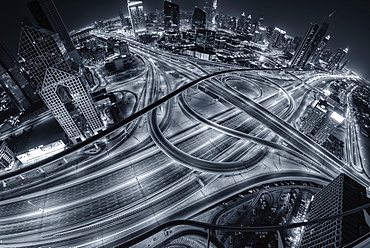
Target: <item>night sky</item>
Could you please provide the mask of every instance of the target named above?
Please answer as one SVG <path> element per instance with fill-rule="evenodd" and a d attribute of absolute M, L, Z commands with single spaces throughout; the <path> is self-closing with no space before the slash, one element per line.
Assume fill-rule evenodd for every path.
<path fill-rule="evenodd" d="M 370 70 L 368 65 L 370 61 L 370 51 L 368 43 L 370 39 L 370 18 L 368 6 L 370 0 L 310 0 L 306 1 L 296 0 L 218 0 L 217 13 L 222 12 L 226 14 L 239 17 L 243 11 L 247 14 L 252 14 L 253 18 L 258 18 L 262 13 L 265 17 L 264 24 L 271 26 L 276 26 L 286 31 L 290 36 L 303 36 L 312 21 L 321 24 L 325 17 L 335 10 L 335 14 L 328 20 L 331 39 L 329 46 L 334 52 L 337 48 L 349 46 L 349 52 L 346 57 L 349 61 L 348 66 L 356 72 L 370 79 Z M 80 28 L 96 20 L 105 19 L 117 16 L 120 7 L 127 16 L 126 0 L 54 0 L 57 7 L 68 29 Z M 0 0 L 0 37 L 15 55 L 17 48 L 21 21 L 25 16 L 32 17 L 26 5 L 29 0 Z M 182 10 L 193 10 L 195 6 L 203 7 L 205 0 L 174 0 Z M 143 0 L 145 12 L 163 8 L 163 0 Z"/>

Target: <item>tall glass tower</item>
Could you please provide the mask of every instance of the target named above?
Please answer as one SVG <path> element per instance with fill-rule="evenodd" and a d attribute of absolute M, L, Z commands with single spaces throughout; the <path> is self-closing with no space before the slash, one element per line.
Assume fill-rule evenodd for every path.
<path fill-rule="evenodd" d="M 95 134 L 99 131 L 104 129 L 104 126 L 94 106 L 92 98 L 84 85 L 78 77 L 67 72 L 53 68 L 48 68 L 46 72 L 44 80 L 40 88 L 39 93 L 42 98 L 48 107 L 52 112 L 54 116 L 72 142 L 77 143 Z"/>
<path fill-rule="evenodd" d="M 330 40 L 330 35 L 327 35 L 320 43 L 312 57 L 310 58 L 310 62 L 313 63 L 319 60 L 322 54 L 325 50 Z"/>
<path fill-rule="evenodd" d="M 306 54 L 309 48 L 309 46 L 314 37 L 315 34 L 319 27 L 317 24 L 311 24 L 298 48 L 293 57 L 290 64 L 291 64 L 292 67 L 298 67 L 303 65 L 303 61 Z"/>
<path fill-rule="evenodd" d="M 13 102 L 17 107 L 20 111 L 24 111 L 28 109 L 31 105 L 37 103 L 41 101 L 30 81 L 22 71 L 20 67 L 9 51 L 4 44 L 0 42 L 0 83 L 4 89 L 11 98 Z"/>
<path fill-rule="evenodd" d="M 320 28 L 317 24 L 312 24 L 306 33 L 300 45 L 294 55 L 291 61 L 290 66 L 303 68 L 310 59 L 314 54 L 315 53 L 324 37 L 329 25 L 327 23 L 323 23 Z"/>
<path fill-rule="evenodd" d="M 206 15 L 206 28 L 211 29 L 211 30 L 215 29 L 216 25 L 215 19 L 217 6 L 217 0 L 206 0 L 205 3 L 205 4 L 203 9 Z"/>
<path fill-rule="evenodd" d="M 71 69 L 65 58 L 66 54 L 66 50 L 64 45 L 61 41 L 56 33 L 40 28 L 23 25 L 21 31 L 18 54 L 20 63 L 32 80 L 35 87 L 36 87 L 42 84 L 46 70 L 51 67 L 73 74 L 77 72 Z"/>
<path fill-rule="evenodd" d="M 58 34 L 61 40 L 66 48 L 67 52 L 71 52 L 75 50 L 74 46 L 67 30 L 61 17 L 60 16 L 58 11 L 53 1 L 51 0 L 32 0 L 27 4 L 32 14 L 39 26 L 46 29 L 54 32 Z"/>
<path fill-rule="evenodd" d="M 178 31 L 180 26 L 180 12 L 179 5 L 171 2 L 172 1 L 164 1 L 164 20 L 165 30 L 168 31 Z"/>
<path fill-rule="evenodd" d="M 359 240 L 361 237 L 370 232 L 369 226 L 367 224 L 365 212 L 361 211 L 349 215 L 336 218 L 326 221 L 310 225 L 305 227 L 301 243 L 299 247 L 306 248 L 315 248 L 330 247 L 334 248 L 338 247 L 356 247 L 354 241 Z M 340 174 L 339 176 L 315 195 L 310 207 L 309 220 L 314 220 L 340 214 L 347 211 L 363 205 L 369 203 L 370 201 L 366 196 L 366 188 L 355 181 L 345 174 Z M 363 211 L 369 211 L 369 209 Z"/>
<path fill-rule="evenodd" d="M 331 57 L 327 66 L 327 69 L 331 70 L 338 69 L 339 67 L 340 62 L 341 62 L 347 53 L 348 53 L 349 49 L 347 46 L 346 48 L 342 49 L 343 48 L 339 48 L 333 56 Z"/>
<path fill-rule="evenodd" d="M 128 10 L 131 20 L 132 26 L 133 32 L 134 30 L 135 35 L 139 33 L 147 31 L 146 30 L 146 26 L 144 12 L 142 1 L 132 1 L 128 0 L 127 2 L 128 6 Z"/>
<path fill-rule="evenodd" d="M 205 12 L 200 9 L 201 8 L 196 7 L 193 14 L 192 19 L 192 28 L 195 29 L 204 29 L 205 27 L 206 20 L 206 16 Z"/>

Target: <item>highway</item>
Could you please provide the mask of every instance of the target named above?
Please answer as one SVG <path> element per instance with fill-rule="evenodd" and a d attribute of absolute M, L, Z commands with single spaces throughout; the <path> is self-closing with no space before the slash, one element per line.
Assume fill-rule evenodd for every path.
<path fill-rule="evenodd" d="M 145 70 L 136 77 L 114 85 L 105 80 L 108 89 L 114 91 L 130 91 L 138 95 L 134 110 L 135 114 L 77 148 L 66 152 L 62 155 L 22 170 L 2 175 L 0 187 L 0 247 L 110 247 L 134 239 L 144 232 L 170 220 L 189 217 L 204 209 L 248 188 L 278 179 L 313 180 L 325 184 L 342 170 L 352 174 L 363 183 L 368 183 L 368 179 L 355 173 L 351 168 L 295 129 L 290 123 L 303 111 L 308 85 L 315 87 L 326 74 L 307 82 L 295 82 L 289 74 L 278 80 L 279 70 L 267 71 L 263 76 L 244 68 L 229 66 L 227 71 L 220 71 L 224 64 L 211 62 L 205 67 L 202 61 L 159 51 L 141 44 L 131 42 L 132 50 L 145 64 Z M 281 171 L 264 169 L 264 162 L 283 152 L 295 167 L 280 167 Z M 105 144 L 98 155 L 82 155 L 86 145 L 99 141 Z M 233 80 L 249 84 L 253 94 L 244 94 L 233 87 Z M 233 185 L 223 188 L 213 187 L 222 180 L 224 174 L 232 175 Z M 110 139 L 105 137 L 112 131 L 121 130 L 117 137 Z M 303 164 L 312 166 L 310 171 L 302 172 Z M 204 108 L 204 104 L 209 104 L 209 111 L 204 115 Z M 181 75 L 175 78 L 167 69 Z M 178 207 L 188 201 L 190 205 L 182 208 Z M 212 194 L 205 196 L 203 192 L 213 190 Z M 203 193 L 203 198 L 193 198 Z"/>

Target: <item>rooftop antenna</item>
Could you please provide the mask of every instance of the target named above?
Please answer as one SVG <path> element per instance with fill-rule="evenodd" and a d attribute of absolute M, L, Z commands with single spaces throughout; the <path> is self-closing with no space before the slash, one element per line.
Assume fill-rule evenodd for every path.
<path fill-rule="evenodd" d="M 324 21 L 328 18 L 329 18 L 334 15 L 334 13 L 337 11 L 335 10 L 332 12 L 327 16 L 325 16 Z"/>
<path fill-rule="evenodd" d="M 335 9 L 331 14 L 330 13 L 328 17 L 330 18 L 336 11 Z"/>

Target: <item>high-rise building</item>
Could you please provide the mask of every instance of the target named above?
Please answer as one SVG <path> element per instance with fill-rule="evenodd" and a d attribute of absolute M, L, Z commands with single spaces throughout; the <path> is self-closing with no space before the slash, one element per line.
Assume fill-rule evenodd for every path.
<path fill-rule="evenodd" d="M 348 53 L 349 49 L 347 46 L 345 49 L 339 48 L 336 52 L 330 59 L 327 66 L 327 69 L 331 70 L 336 69 L 338 69 L 340 63 L 347 53 Z"/>
<path fill-rule="evenodd" d="M 0 42 L 0 83 L 9 96 L 10 96 L 14 103 L 20 111 L 25 111 L 33 104 L 40 102 L 41 100 L 37 94 L 35 88 L 33 88 L 31 82 L 22 71 L 20 67 L 14 58 L 4 44 Z"/>
<path fill-rule="evenodd" d="M 261 26 L 263 21 L 264 21 L 264 15 L 261 15 L 258 20 L 258 26 Z"/>
<path fill-rule="evenodd" d="M 85 86 L 77 76 L 54 68 L 48 68 L 42 85 L 40 88 L 39 93 L 42 98 L 58 122 L 72 142 L 76 143 L 89 137 L 104 129 L 104 126 L 94 106 L 92 98 Z"/>
<path fill-rule="evenodd" d="M 67 51 L 68 56 L 71 62 L 77 64 L 81 64 L 81 60 L 77 50 L 76 50 L 62 19 L 53 1 L 54 0 L 31 0 L 27 5 L 37 23 L 41 27 L 58 34 Z"/>
<path fill-rule="evenodd" d="M 182 27 L 184 29 L 190 29 L 191 27 L 193 12 L 194 11 L 188 11 L 180 10 L 180 27 Z"/>
<path fill-rule="evenodd" d="M 70 37 L 62 19 L 60 16 L 58 11 L 52 0 L 32 0 L 27 4 L 32 14 L 39 26 L 46 29 L 54 32 L 58 34 L 61 40 L 65 46 L 68 52 L 75 50 L 75 48 Z"/>
<path fill-rule="evenodd" d="M 317 50 L 321 42 L 324 38 L 324 37 L 329 25 L 327 23 L 323 23 L 320 28 L 317 24 L 311 24 L 311 25 L 298 49 L 294 55 L 291 62 L 291 66 L 300 67 L 304 67 Z"/>
<path fill-rule="evenodd" d="M 180 23 L 180 12 L 179 5 L 174 3 L 171 1 L 164 1 L 164 22 L 165 30 L 168 31 L 179 31 Z"/>
<path fill-rule="evenodd" d="M 325 23 L 323 23 L 320 28 L 317 32 L 312 40 L 310 45 L 306 53 L 304 58 L 302 67 L 306 65 L 306 64 L 316 52 L 321 42 L 324 38 L 326 32 L 328 28 L 329 24 Z"/>
<path fill-rule="evenodd" d="M 317 24 L 311 24 L 311 25 L 307 31 L 302 41 L 291 60 L 290 65 L 293 67 L 303 67 L 303 62 L 306 56 L 306 54 L 309 50 L 310 45 L 319 27 Z"/>
<path fill-rule="evenodd" d="M 150 12 L 147 16 L 147 20 L 148 22 L 156 24 L 155 26 L 158 27 L 163 27 L 164 21 L 164 14 L 162 10 L 157 10 Z"/>
<path fill-rule="evenodd" d="M 321 57 L 321 59 L 325 62 L 329 62 L 329 61 L 331 57 L 332 53 L 330 49 L 325 49 L 322 53 L 320 57 Z"/>
<path fill-rule="evenodd" d="M 237 24 L 236 31 L 242 33 L 246 31 L 247 29 L 246 24 L 247 24 L 246 20 L 246 16 L 245 12 L 243 12 L 238 20 Z"/>
<path fill-rule="evenodd" d="M 14 153 L 7 145 L 5 141 L 0 141 L 0 169 L 6 169 L 12 166 L 12 164 L 14 164 L 16 160 L 16 157 Z"/>
<path fill-rule="evenodd" d="M 245 22 L 247 22 L 246 27 L 247 25 L 247 31 L 248 33 L 252 33 L 252 16 L 250 13 L 247 17 L 247 21 Z"/>
<path fill-rule="evenodd" d="M 352 243 L 364 235 L 370 232 L 370 229 L 365 219 L 365 215 L 369 215 L 364 211 L 360 211 L 349 215 L 318 223 L 306 226 L 303 235 L 300 245 L 301 248 L 316 248 L 329 247 L 333 248 L 340 247 L 354 247 L 355 243 Z M 315 195 L 310 207 L 309 218 L 310 220 L 314 220 L 339 214 L 363 205 L 370 202 L 368 198 L 366 198 L 366 189 L 348 176 L 344 174 L 340 174 L 339 176 Z"/>
<path fill-rule="evenodd" d="M 123 28 L 125 25 L 126 24 L 124 15 L 122 9 L 119 9 L 119 15 L 121 22 Z"/>
<path fill-rule="evenodd" d="M 338 125 L 339 125 L 343 122 L 344 118 L 341 113 L 339 109 L 333 108 L 328 106 L 329 104 L 325 101 L 319 101 L 315 102 L 315 106 L 309 111 L 307 113 L 302 119 L 302 123 L 300 131 L 310 137 L 316 142 L 320 144 L 324 143 L 325 141 Z"/>
<path fill-rule="evenodd" d="M 66 54 L 67 52 L 64 45 L 57 34 L 48 30 L 41 28 L 33 27 L 26 25 L 22 25 L 18 53 L 20 63 L 33 82 L 35 88 L 42 84 L 47 68 L 52 67 L 75 75 L 76 71 L 72 70 L 66 60 Z"/>
<path fill-rule="evenodd" d="M 205 4 L 203 9 L 206 15 L 206 28 L 211 30 L 215 29 L 216 25 L 215 19 L 217 6 L 217 0 L 205 0 Z"/>
<path fill-rule="evenodd" d="M 330 39 L 330 35 L 327 35 L 320 43 L 315 52 L 311 57 L 309 62 L 313 63 L 319 60 L 322 54 L 325 50 L 328 44 Z"/>
<path fill-rule="evenodd" d="M 317 126 L 318 126 L 321 121 L 327 113 L 328 111 L 324 104 L 320 103 L 321 102 L 316 102 L 314 107 L 302 118 L 302 124 L 300 130 L 302 133 L 307 134 L 311 133 L 312 130 Z"/>
<path fill-rule="evenodd" d="M 285 37 L 286 31 L 280 29 L 276 27 L 275 27 L 269 40 L 270 40 L 270 45 L 273 47 L 282 48 L 282 45 L 283 47 L 285 41 Z"/>
<path fill-rule="evenodd" d="M 339 125 L 343 122 L 344 118 L 341 113 L 340 113 L 333 111 L 329 111 L 320 121 L 309 134 L 319 145 L 323 144 L 338 125 Z"/>
<path fill-rule="evenodd" d="M 291 47 L 289 48 L 293 51 L 296 51 L 298 47 L 301 43 L 302 39 L 302 37 L 296 36 L 292 39 L 294 40 L 291 42 Z"/>
<path fill-rule="evenodd" d="M 197 48 L 204 52 L 212 52 L 214 48 L 215 45 L 216 33 L 215 31 L 207 30 L 203 30 L 200 29 L 196 30 L 196 35 L 195 44 L 196 48 Z"/>
<path fill-rule="evenodd" d="M 192 28 L 195 29 L 203 29 L 205 28 L 206 20 L 206 16 L 205 12 L 200 9 L 201 8 L 196 7 L 193 14 L 192 21 Z"/>
<path fill-rule="evenodd" d="M 12 101 L 19 111 L 24 111 L 28 109 L 31 105 L 27 98 L 17 83 L 13 80 L 9 74 L 1 64 L 0 65 L 0 85 L 1 87 L 12 100 Z"/>
<path fill-rule="evenodd" d="M 349 61 L 347 59 L 343 64 L 339 66 L 338 64 L 338 69 L 342 71 L 346 65 L 347 65 Z"/>
<path fill-rule="evenodd" d="M 131 20 L 132 28 L 135 35 L 146 31 L 146 26 L 144 12 L 143 5 L 142 1 L 132 1 L 128 0 L 127 2 L 128 6 L 128 10 Z"/>

